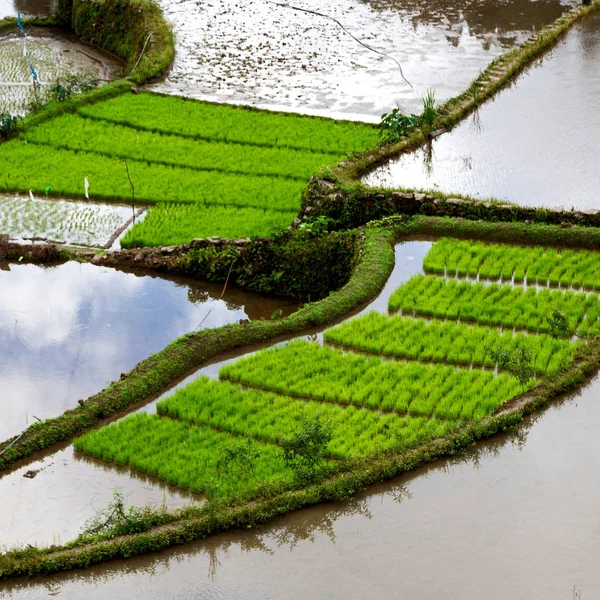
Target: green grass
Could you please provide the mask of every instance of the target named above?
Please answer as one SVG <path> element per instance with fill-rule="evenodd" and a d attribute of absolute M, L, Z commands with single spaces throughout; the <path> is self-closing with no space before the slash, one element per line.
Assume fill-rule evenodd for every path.
<path fill-rule="evenodd" d="M 288 227 L 296 216 L 296 212 L 282 212 L 251 208 L 224 207 L 216 205 L 161 203 L 149 211 L 145 218 L 128 231 L 121 241 L 122 248 L 165 245 L 176 245 L 185 243 L 196 237 L 201 238 L 215 235 L 225 238 L 238 238 L 247 236 L 250 230 L 253 236 L 268 236 L 274 229 Z"/>
<path fill-rule="evenodd" d="M 596 295 L 570 291 L 516 287 L 508 285 L 474 283 L 466 281 L 449 280 L 432 276 L 419 275 L 414 277 L 392 294 L 388 306 L 391 311 L 402 310 L 404 314 L 413 314 L 456 320 L 473 321 L 483 325 L 514 327 L 532 331 L 549 332 L 550 328 L 548 320 L 554 310 L 559 310 L 568 318 L 571 329 L 581 336 L 596 335 L 600 334 L 600 298 Z"/>
<path fill-rule="evenodd" d="M 513 335 L 512 331 L 501 332 L 497 329 L 462 323 L 433 321 L 395 316 L 389 317 L 376 312 L 371 312 L 365 316 L 347 321 L 339 326 L 324 332 L 325 340 L 348 348 L 393 357 L 417 360 L 492 367 L 496 365 L 490 357 L 490 349 L 503 348 L 509 350 L 525 346 L 532 351 L 534 369 L 538 375 L 554 375 L 566 367 L 573 359 L 574 354 L 580 344 L 554 338 L 548 335 L 527 335 L 520 333 Z"/>
<path fill-rule="evenodd" d="M 142 93 L 137 95 L 127 94 L 94 104 L 74 106 L 71 115 L 55 110 L 54 117 L 29 123 L 17 138 L 0 146 L 0 191 L 42 194 L 50 186 L 54 195 L 84 199 L 84 179 L 88 179 L 90 199 L 131 201 L 132 192 L 126 169 L 127 160 L 137 202 L 160 204 L 122 240 L 124 247 L 170 245 L 184 243 L 199 237 L 255 237 L 289 225 L 298 211 L 309 180 L 313 173 L 377 142 L 377 130 L 370 125 L 255 110 Z"/>
<path fill-rule="evenodd" d="M 393 361 L 383 361 L 376 357 L 345 353 L 340 350 L 296 340 L 282 347 L 271 348 L 221 368 L 220 377 L 235 382 L 292 396 L 393 411 L 418 417 L 437 417 L 447 419 L 480 419 L 490 414 L 505 402 L 522 392 L 516 379 L 508 374 L 495 376 L 493 372 L 462 369 L 441 365 Z"/>
<path fill-rule="evenodd" d="M 165 97 L 149 94 L 122 96 L 101 104 L 84 107 L 78 111 L 81 115 L 142 130 L 171 134 L 212 141 L 294 149 L 340 155 L 368 149 L 378 142 L 378 129 L 372 125 L 296 115 L 263 112 L 245 108 L 183 100 L 175 97 Z"/>
<path fill-rule="evenodd" d="M 226 497 L 237 495 L 253 496 L 259 484 L 255 479 L 247 474 L 239 473 L 234 477 L 223 478 L 219 472 L 219 448 L 231 443 L 233 437 L 226 433 L 220 433 L 210 428 L 202 428 L 170 419 L 165 419 L 143 413 L 138 413 L 101 429 L 95 430 L 74 441 L 74 448 L 94 457 L 118 465 L 126 465 L 142 473 L 157 477 L 166 483 L 202 494 L 218 485 L 220 494 Z M 291 480 L 291 474 L 284 466 L 279 448 L 273 445 L 252 442 L 252 449 L 259 453 L 255 475 L 258 480 Z"/>
<path fill-rule="evenodd" d="M 29 143 L 43 144 L 55 148 L 88 152 L 121 159 L 127 158 L 153 163 L 235 174 L 290 178 L 306 183 L 317 168 L 343 158 L 344 154 L 339 152 L 337 156 L 305 150 L 295 150 L 277 147 L 259 147 L 243 144 L 198 140 L 172 135 L 141 131 L 127 127 L 80 117 L 75 115 L 65 115 L 47 122 L 24 134 L 23 138 Z"/>
<path fill-rule="evenodd" d="M 533 247 L 509 246 L 444 238 L 433 245 L 424 262 L 425 271 L 440 274 L 478 276 L 485 279 L 512 281 L 519 284 L 525 280 L 530 284 L 572 286 L 594 290 L 600 290 L 600 253 L 591 251 Z"/>
<path fill-rule="evenodd" d="M 244 390 L 238 385 L 201 378 L 157 405 L 158 413 L 203 427 L 208 427 L 270 443 L 277 443 L 284 437 L 291 435 L 303 420 L 316 417 L 330 424 L 333 436 L 328 448 L 329 456 L 337 458 L 372 455 L 391 448 L 406 450 L 435 437 L 439 437 L 455 427 L 452 423 L 435 419 L 409 417 L 351 406 L 345 407 L 328 403 L 300 400 L 252 389 Z"/>

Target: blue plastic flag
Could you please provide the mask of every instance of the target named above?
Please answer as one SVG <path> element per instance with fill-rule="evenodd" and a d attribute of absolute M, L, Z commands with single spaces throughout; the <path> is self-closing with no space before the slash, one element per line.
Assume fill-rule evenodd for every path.
<path fill-rule="evenodd" d="M 20 12 L 18 12 L 17 25 L 20 30 L 21 35 L 25 36 L 25 32 L 21 21 L 21 17 Z"/>

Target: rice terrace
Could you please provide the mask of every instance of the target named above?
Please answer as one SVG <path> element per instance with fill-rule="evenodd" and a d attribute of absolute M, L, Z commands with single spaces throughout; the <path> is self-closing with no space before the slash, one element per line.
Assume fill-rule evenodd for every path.
<path fill-rule="evenodd" d="M 524 0 L 420 3 L 413 0 L 280 3 L 269 0 L 202 2 L 163 0 L 0 0 L 0 509 L 0 598 L 133 598 L 510 598 L 577 599 L 599 597 L 596 481 L 600 387 L 600 164 L 598 160 L 600 76 L 600 0 Z"/>

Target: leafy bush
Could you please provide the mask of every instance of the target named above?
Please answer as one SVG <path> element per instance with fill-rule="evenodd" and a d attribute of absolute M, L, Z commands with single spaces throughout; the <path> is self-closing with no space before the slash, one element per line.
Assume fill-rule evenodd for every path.
<path fill-rule="evenodd" d="M 7 137 L 17 129 L 18 118 L 7 113 L 2 113 L 0 116 L 0 137 Z"/>
<path fill-rule="evenodd" d="M 410 134 L 413 129 L 417 128 L 420 124 L 420 118 L 413 114 L 405 116 L 399 108 L 394 108 L 391 113 L 383 113 L 379 126 L 380 130 L 380 137 L 387 141 L 392 142 L 396 141 L 402 137 Z"/>

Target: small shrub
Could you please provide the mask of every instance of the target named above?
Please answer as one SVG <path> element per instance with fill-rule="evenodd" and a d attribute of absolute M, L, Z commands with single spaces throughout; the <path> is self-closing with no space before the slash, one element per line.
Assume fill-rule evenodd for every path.
<path fill-rule="evenodd" d="M 406 136 L 414 129 L 419 126 L 420 122 L 419 117 L 413 114 L 405 116 L 399 108 L 394 108 L 391 113 L 383 113 L 379 126 L 380 130 L 380 137 L 387 141 L 392 142 L 397 141 L 401 136 Z"/>
<path fill-rule="evenodd" d="M 16 130 L 18 118 L 7 113 L 2 113 L 0 116 L 0 137 L 7 137 Z"/>
<path fill-rule="evenodd" d="M 437 109 L 435 99 L 435 93 L 433 89 L 429 89 L 426 94 L 422 99 L 423 107 L 423 112 L 421 116 L 421 122 L 424 128 L 426 128 L 428 132 L 432 127 L 436 118 L 438 110 Z"/>

